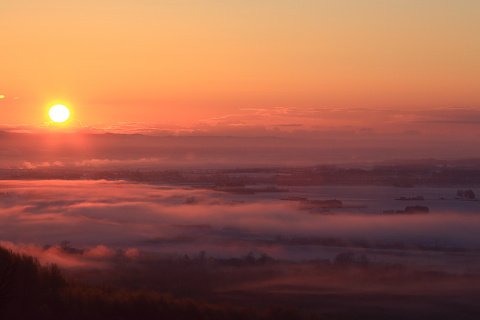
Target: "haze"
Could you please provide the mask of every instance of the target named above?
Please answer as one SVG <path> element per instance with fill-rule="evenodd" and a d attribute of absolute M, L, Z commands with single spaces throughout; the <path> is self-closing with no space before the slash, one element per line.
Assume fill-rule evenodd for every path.
<path fill-rule="evenodd" d="M 41 125 L 45 120 L 44 108 L 51 102 L 62 98 L 76 108 L 77 126 L 106 126 L 123 122 L 139 121 L 157 125 L 194 125 L 204 120 L 236 114 L 250 108 L 271 109 L 281 107 L 298 108 L 299 112 L 321 107 L 331 111 L 340 108 L 425 109 L 451 107 L 479 107 L 478 84 L 480 80 L 480 43 L 478 39 L 480 4 L 475 0 L 445 1 L 424 0 L 420 1 L 289 1 L 184 1 L 69 1 L 49 0 L 43 1 L 5 0 L 0 4 L 1 76 L 0 94 L 6 96 L 0 102 L 3 123 Z M 366 121 L 368 127 L 374 125 L 368 113 L 345 121 L 354 126 L 356 121 Z M 270 119 L 263 125 L 272 125 Z"/>

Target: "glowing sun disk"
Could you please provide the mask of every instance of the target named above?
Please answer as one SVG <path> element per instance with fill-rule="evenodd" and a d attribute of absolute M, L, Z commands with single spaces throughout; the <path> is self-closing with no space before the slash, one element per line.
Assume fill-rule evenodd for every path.
<path fill-rule="evenodd" d="M 58 123 L 62 123 L 68 120 L 70 116 L 70 112 L 68 108 L 66 106 L 59 104 L 52 106 L 49 110 L 49 116 L 52 121 Z"/>

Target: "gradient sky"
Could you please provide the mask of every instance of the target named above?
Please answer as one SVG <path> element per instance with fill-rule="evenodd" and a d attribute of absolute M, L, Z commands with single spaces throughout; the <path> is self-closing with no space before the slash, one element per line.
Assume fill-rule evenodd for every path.
<path fill-rule="evenodd" d="M 104 125 L 136 121 L 154 124 L 163 123 L 186 125 L 241 115 L 254 118 L 259 110 L 276 112 L 283 107 L 300 113 L 317 108 L 340 110 L 359 108 L 401 111 L 418 109 L 427 110 L 438 108 L 480 108 L 480 2 L 475 0 L 351 0 L 333 1 L 311 0 L 207 0 L 203 1 L 103 0 L 66 1 L 60 0 L 1 0 L 0 5 L 0 114 L 2 124 L 14 125 L 29 124 L 39 125 L 46 121 L 46 107 L 53 102 L 63 101 L 72 106 L 76 123 L 87 126 Z M 357 112 L 354 119 L 346 116 L 346 123 L 365 119 L 364 124 L 378 119 L 369 112 Z"/>

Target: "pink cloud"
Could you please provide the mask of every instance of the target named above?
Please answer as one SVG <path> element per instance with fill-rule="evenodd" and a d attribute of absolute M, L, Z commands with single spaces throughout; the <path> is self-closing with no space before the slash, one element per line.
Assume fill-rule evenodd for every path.
<path fill-rule="evenodd" d="M 330 238 L 348 241 L 363 240 L 367 243 L 402 243 L 414 247 L 421 244 L 468 248 L 480 248 L 480 216 L 468 213 L 446 212 L 412 215 L 393 215 L 369 214 L 344 210 L 329 215 L 313 214 L 292 202 L 278 200 L 280 196 L 238 195 L 209 190 L 129 183 L 119 181 L 0 181 L 0 188 L 9 191 L 10 200 L 5 203 L 0 215 L 0 222 L 3 227 L 0 233 L 0 239 L 14 243 L 32 243 L 39 257 L 65 265 L 79 263 L 94 263 L 120 254 L 130 258 L 138 257 L 141 249 L 169 253 L 194 253 L 204 250 L 220 256 L 238 256 L 250 251 L 263 252 L 282 258 L 302 258 L 313 254 L 322 256 L 322 239 Z M 83 254 L 73 260 L 63 254 L 55 244 L 69 240 L 74 246 L 84 249 Z M 304 244 L 294 248 L 295 241 Z M 50 245 L 47 250 L 42 249 L 44 245 Z"/>

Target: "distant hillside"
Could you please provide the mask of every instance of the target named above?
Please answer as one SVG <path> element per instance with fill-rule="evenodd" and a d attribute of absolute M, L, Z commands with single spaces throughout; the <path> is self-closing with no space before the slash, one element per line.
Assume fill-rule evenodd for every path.
<path fill-rule="evenodd" d="M 74 320 L 79 319 L 97 320 L 112 319 L 119 320 L 140 319 L 144 320 L 153 319 L 183 320 L 192 319 L 233 319 L 237 320 L 304 319 L 294 312 L 279 310 L 260 311 L 256 310 L 249 310 L 227 306 L 214 305 L 186 299 L 178 299 L 154 292 L 128 291 L 110 288 L 88 286 L 67 281 L 56 266 L 45 267 L 40 265 L 36 259 L 28 256 L 16 254 L 0 247 L 0 319 Z"/>

